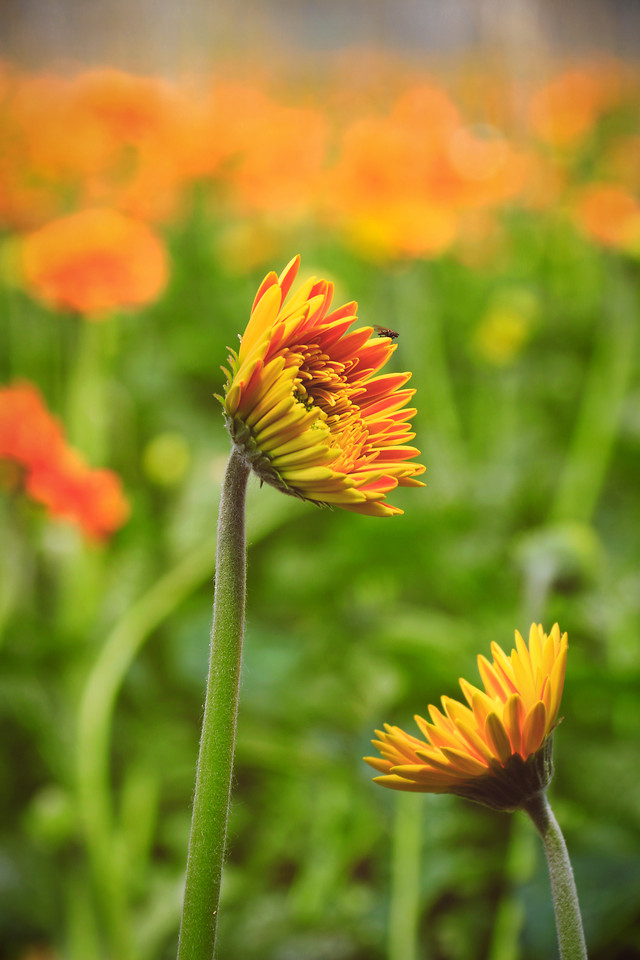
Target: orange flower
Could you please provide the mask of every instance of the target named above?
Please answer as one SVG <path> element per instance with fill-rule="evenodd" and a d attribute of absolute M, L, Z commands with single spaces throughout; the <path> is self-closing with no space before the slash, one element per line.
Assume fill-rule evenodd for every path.
<path fill-rule="evenodd" d="M 449 249 L 455 240 L 461 211 L 501 203 L 521 189 L 526 171 L 524 159 L 513 150 L 499 131 L 486 125 L 464 126 L 456 108 L 446 94 L 435 86 L 422 84 L 407 91 L 397 100 L 388 116 L 358 119 L 346 130 L 339 161 L 329 178 L 330 205 L 336 218 L 353 244 L 368 253 L 386 256 L 437 256 Z"/>
<path fill-rule="evenodd" d="M 252 118 L 250 129 L 252 135 L 251 141 L 230 167 L 228 178 L 234 200 L 242 214 L 253 211 L 276 214 L 280 220 L 284 214 L 295 217 L 306 213 L 316 198 L 323 166 L 326 146 L 326 123 L 321 114 L 313 110 L 288 108 L 267 101 L 259 118 Z"/>
<path fill-rule="evenodd" d="M 136 144 L 156 135 L 171 118 L 176 95 L 170 84 L 158 77 L 145 77 L 137 76 L 112 68 L 89 70 L 75 78 L 75 95 L 78 105 L 107 131 L 110 139 L 115 144 L 129 143 Z"/>
<path fill-rule="evenodd" d="M 47 411 L 37 390 L 29 383 L 20 383 L 10 387 L 0 388 L 0 458 L 14 461 L 31 471 L 40 469 L 59 457 L 64 448 L 63 432 L 59 424 Z"/>
<path fill-rule="evenodd" d="M 123 494 L 120 480 L 116 474 L 107 469 L 89 469 L 74 450 L 65 449 L 63 455 L 57 460 L 30 473 L 25 482 L 25 489 L 32 498 L 46 507 L 52 517 L 70 521 L 76 524 L 91 538 L 99 540 L 107 537 L 121 527 L 129 517 L 129 506 Z"/>
<path fill-rule="evenodd" d="M 61 218 L 24 237 L 22 241 L 21 260 L 22 277 L 27 288 L 34 296 L 59 309 L 67 309 L 81 313 L 89 319 L 102 319 L 106 311 L 124 307 L 142 306 L 158 297 L 166 284 L 168 271 L 166 252 L 161 242 L 147 225 L 109 209 L 89 209 Z"/>
<path fill-rule="evenodd" d="M 527 645 L 516 630 L 516 646 L 509 658 L 496 643 L 492 644 L 493 663 L 479 655 L 478 664 L 484 687 L 484 692 L 460 678 L 460 684 L 468 706 L 448 697 L 442 697 L 443 712 L 429 705 L 430 722 L 417 715 L 415 719 L 424 739 L 417 738 L 387 723 L 374 742 L 383 758 L 366 757 L 365 761 L 384 775 L 374 779 L 383 786 L 410 792 L 453 793 L 502 809 L 514 809 L 548 784 L 551 776 L 551 735 L 557 723 L 564 681 L 567 653 L 567 633 L 561 635 L 557 623 L 547 637 L 540 625 L 532 624 Z"/>
<path fill-rule="evenodd" d="M 372 336 L 373 328 L 367 326 L 346 333 L 356 318 L 356 303 L 349 303 L 329 313 L 334 286 L 325 280 L 309 279 L 288 299 L 301 259 L 296 256 L 279 276 L 270 272 L 259 288 L 239 350 L 229 358 L 228 382 L 223 402 L 229 432 L 259 477 L 285 492 L 322 505 L 331 504 L 373 516 L 389 516 L 403 511 L 385 502 L 386 494 L 398 486 L 422 486 L 416 478 L 425 468 L 410 461 L 420 452 L 407 444 L 414 436 L 407 423 L 416 411 L 405 407 L 415 391 L 403 388 L 411 376 L 407 373 L 373 376 L 385 365 L 395 348 L 388 336 Z"/>
<path fill-rule="evenodd" d="M 120 480 L 112 471 L 87 467 L 79 454 L 66 445 L 60 424 L 47 410 L 37 389 L 29 383 L 22 383 L 0 389 L 0 458 L 18 465 L 23 472 L 25 490 L 33 499 L 47 507 L 50 515 L 76 523 L 90 538 L 102 539 L 114 532 L 126 521 L 129 511 Z"/>
<path fill-rule="evenodd" d="M 377 256 L 437 256 L 451 246 L 456 235 L 457 215 L 447 197 L 431 187 L 431 179 L 443 142 L 455 128 L 457 111 L 443 92 L 425 85 L 404 95 L 398 102 L 393 113 L 386 117 L 369 117 L 355 120 L 344 134 L 339 162 L 329 176 L 328 189 L 329 205 L 351 244 L 367 254 Z"/>
<path fill-rule="evenodd" d="M 567 70 L 556 77 L 533 95 L 530 107 L 531 122 L 535 133 L 543 140 L 558 148 L 571 148 L 583 142 L 606 110 L 613 106 L 620 96 L 620 78 L 615 67 L 597 66 L 584 66 L 583 68 Z"/>
<path fill-rule="evenodd" d="M 575 217 L 578 223 L 587 234 L 606 246 L 611 246 L 632 253 L 640 253 L 640 205 L 633 195 L 622 188 L 614 185 L 594 183 L 587 187 L 578 198 L 575 207 Z"/>

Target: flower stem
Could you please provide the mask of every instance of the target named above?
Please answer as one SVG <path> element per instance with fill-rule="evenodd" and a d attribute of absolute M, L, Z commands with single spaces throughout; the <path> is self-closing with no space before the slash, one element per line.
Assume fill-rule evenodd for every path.
<path fill-rule="evenodd" d="M 178 956 L 178 960 L 213 960 L 222 869 L 224 857 L 236 731 L 246 589 L 245 499 L 249 467 L 240 453 L 234 448 L 228 462 L 220 503 L 213 618 L 209 672 L 197 769 Z"/>
<path fill-rule="evenodd" d="M 532 820 L 542 839 L 548 864 L 561 960 L 586 960 L 587 954 L 575 882 L 564 838 L 544 792 L 541 792 L 522 806 Z"/>
<path fill-rule="evenodd" d="M 396 812 L 394 828 L 392 862 L 392 882 L 389 919 L 388 960 L 417 960 L 417 940 L 420 906 L 420 866 L 422 839 L 423 798 L 411 794 L 399 793 L 396 799 Z"/>

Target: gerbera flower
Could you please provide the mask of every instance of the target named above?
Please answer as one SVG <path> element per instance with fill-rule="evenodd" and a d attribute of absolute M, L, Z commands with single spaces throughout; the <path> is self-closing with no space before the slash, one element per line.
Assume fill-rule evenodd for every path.
<path fill-rule="evenodd" d="M 422 486 L 415 478 L 425 471 L 422 465 L 411 462 L 420 450 L 407 444 L 415 435 L 407 424 L 416 411 L 405 406 L 416 391 L 406 388 L 410 373 L 394 373 L 376 376 L 396 348 L 388 336 L 376 336 L 371 325 L 347 332 L 356 319 L 357 304 L 351 302 L 329 313 L 334 286 L 326 280 L 309 279 L 289 296 L 301 259 L 296 256 L 279 276 L 271 271 L 260 285 L 238 352 L 232 352 L 223 406 L 230 435 L 260 478 L 288 493 L 321 505 L 330 504 L 377 517 L 403 513 L 384 499 L 396 486 Z"/>
<path fill-rule="evenodd" d="M 545 789 L 551 778 L 551 734 L 557 723 L 567 658 L 567 633 L 561 635 L 557 623 L 548 636 L 539 625 L 532 624 L 527 645 L 516 630 L 516 647 L 508 657 L 495 642 L 491 647 L 493 662 L 480 655 L 477 661 L 485 690 L 480 690 L 463 679 L 459 681 L 468 705 L 446 697 L 441 697 L 443 710 L 429 705 L 430 722 L 419 716 L 414 717 L 424 739 L 413 736 L 396 727 L 385 724 L 385 731 L 375 731 L 380 739 L 372 741 L 383 757 L 366 757 L 365 761 L 384 775 L 374 779 L 381 785 L 403 791 L 457 794 L 499 809 L 515 809 L 532 796 Z"/>
<path fill-rule="evenodd" d="M 31 295 L 53 307 L 78 312 L 93 320 L 103 318 L 111 310 L 130 307 L 141 307 L 159 296 L 167 282 L 168 272 L 167 256 L 162 242 L 144 222 L 127 217 L 113 209 L 98 208 L 84 210 L 58 219 L 24 237 L 21 243 L 21 266 L 23 282 Z"/>
<path fill-rule="evenodd" d="M 39 392 L 31 383 L 19 383 L 0 389 L 0 460 L 15 465 L 15 478 L 33 500 L 45 506 L 50 516 L 70 521 L 80 527 L 87 536 L 95 540 L 103 540 L 122 526 L 129 516 L 129 506 L 124 494 L 120 478 L 109 469 L 91 469 L 74 449 L 68 446 L 60 423 L 47 409 Z"/>

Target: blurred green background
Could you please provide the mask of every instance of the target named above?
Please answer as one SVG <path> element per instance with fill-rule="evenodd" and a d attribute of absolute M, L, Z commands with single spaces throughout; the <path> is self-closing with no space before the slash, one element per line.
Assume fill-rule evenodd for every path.
<path fill-rule="evenodd" d="M 413 731 L 412 716 L 443 695 L 458 696 L 457 677 L 478 681 L 475 659 L 494 640 L 505 647 L 534 620 L 569 631 L 569 659 L 550 797 L 572 856 L 592 959 L 623 960 L 640 955 L 640 785 L 638 767 L 640 665 L 638 264 L 640 220 L 614 236 L 577 217 L 577 195 L 594 183 L 613 183 L 637 204 L 638 170 L 622 186 L 612 173 L 611 156 L 634 157 L 640 133 L 636 79 L 622 96 L 601 106 L 568 145 L 512 121 L 504 136 L 544 164 L 542 203 L 524 188 L 490 205 L 491 226 L 476 236 L 458 200 L 456 235 L 435 252 L 412 256 L 394 247 L 374 251 L 313 205 L 283 216 L 242 205 L 229 186 L 239 163 L 233 158 L 223 174 L 183 177 L 179 206 L 153 223 L 169 253 L 170 277 L 164 294 L 137 311 L 117 310 L 100 323 L 51 307 L 11 269 L 21 239 L 52 217 L 6 202 L 0 308 L 0 385 L 32 381 L 88 463 L 116 471 L 132 507 L 129 521 L 109 540 L 98 545 L 46 512 L 8 480 L 0 498 L 0 958 L 11 960 L 169 960 L 175 953 L 208 651 L 217 501 L 229 444 L 218 403 L 228 346 L 236 344 L 262 276 L 301 252 L 303 270 L 335 281 L 337 303 L 357 299 L 360 319 L 399 331 L 392 369 L 412 371 L 418 411 L 414 422 L 428 486 L 390 496 L 406 513 L 388 521 L 310 507 L 252 482 L 249 500 L 249 591 L 235 780 L 218 949 L 224 960 L 535 960 L 556 956 L 555 936 L 543 851 L 530 823 L 444 796 L 397 795 L 374 786 L 362 761 L 374 729 L 386 721 Z M 465 65 L 461 60 L 441 82 L 469 121 L 487 121 L 463 101 Z M 360 78 L 358 111 L 386 115 L 390 104 Z M 300 106 L 302 95 L 289 76 L 276 84 L 278 102 Z M 88 203 L 70 197 L 68 182 L 55 192 L 54 216 Z M 324 111 L 328 100 L 305 77 L 304 106 Z M 415 83 L 415 73 L 393 66 L 394 87 Z M 15 115 L 12 83 L 5 89 L 3 118 Z M 330 109 L 356 114 L 337 98 Z"/>

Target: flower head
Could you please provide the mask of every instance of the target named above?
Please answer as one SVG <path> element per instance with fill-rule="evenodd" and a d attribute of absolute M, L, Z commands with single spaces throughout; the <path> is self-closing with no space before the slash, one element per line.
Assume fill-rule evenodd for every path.
<path fill-rule="evenodd" d="M 4 461 L 13 467 L 8 474 L 9 479 L 15 477 L 32 499 L 45 506 L 51 516 L 75 523 L 91 539 L 104 540 L 126 522 L 130 511 L 119 477 L 109 469 L 93 469 L 85 464 L 81 456 L 67 444 L 60 424 L 47 409 L 38 390 L 28 382 L 0 388 L 0 467 Z"/>
<path fill-rule="evenodd" d="M 288 297 L 300 263 L 296 256 L 280 275 L 270 272 L 260 286 L 238 352 L 232 352 L 223 406 L 230 434 L 260 478 L 286 492 L 321 505 L 330 504 L 373 516 L 389 516 L 403 511 L 385 502 L 385 495 L 398 486 L 422 486 L 416 477 L 424 472 L 424 466 L 410 462 L 420 452 L 408 443 L 414 436 L 408 423 L 416 411 L 405 406 L 416 391 L 404 388 L 411 374 L 397 373 L 376 376 L 396 347 L 388 336 L 375 336 L 372 326 L 346 332 L 356 319 L 357 304 L 351 302 L 329 313 L 333 291 L 331 282 L 310 278 Z"/>
<path fill-rule="evenodd" d="M 121 527 L 129 517 L 130 509 L 123 493 L 120 479 L 111 469 L 90 469 L 73 449 L 66 448 L 60 458 L 45 467 L 31 472 L 25 481 L 25 489 L 34 500 L 44 505 L 52 517 L 73 523 L 80 527 L 87 537 L 95 541 L 103 541 Z"/>
<path fill-rule="evenodd" d="M 404 791 L 457 794 L 499 809 L 515 809 L 530 797 L 545 789 L 551 778 L 551 734 L 557 722 L 565 674 L 567 651 L 567 633 L 561 635 L 557 623 L 548 636 L 540 625 L 532 624 L 527 645 L 516 630 L 516 647 L 508 657 L 496 642 L 491 645 L 493 663 L 479 655 L 478 664 L 485 691 L 460 678 L 460 685 L 468 705 L 442 696 L 443 711 L 429 705 L 430 722 L 417 715 L 415 719 L 424 739 L 418 738 L 385 723 L 385 732 L 376 731 L 379 739 L 373 741 L 383 758 L 367 757 L 365 761 L 383 774 L 375 779 L 380 785 Z"/>
<path fill-rule="evenodd" d="M 141 306 L 153 300 L 162 292 L 167 280 L 167 257 L 162 243 L 145 223 L 125 216 L 115 210 L 98 208 L 84 210 L 58 219 L 26 236 L 22 241 L 21 264 L 24 283 L 35 297 L 57 308 L 77 311 L 91 319 L 102 318 L 107 311 L 121 307 Z"/>

